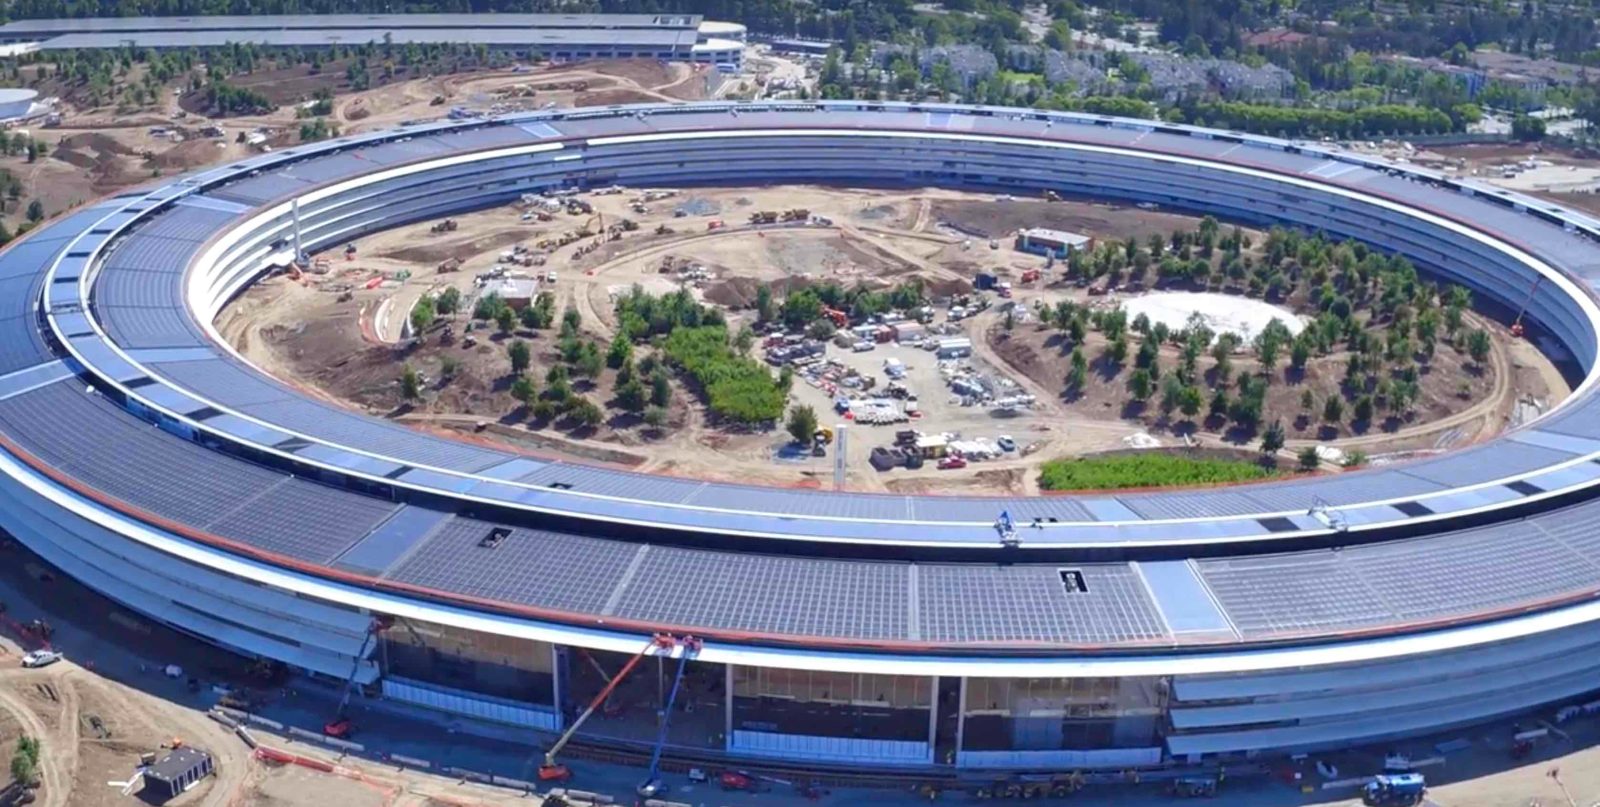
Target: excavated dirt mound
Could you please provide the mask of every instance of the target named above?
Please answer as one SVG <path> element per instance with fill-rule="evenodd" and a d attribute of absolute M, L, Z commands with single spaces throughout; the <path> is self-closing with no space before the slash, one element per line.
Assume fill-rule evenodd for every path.
<path fill-rule="evenodd" d="M 775 299 L 780 299 L 794 291 L 811 285 L 811 281 L 803 277 L 791 277 L 781 278 L 770 282 L 748 277 L 731 277 L 709 285 L 703 290 L 703 296 L 708 302 L 734 309 L 742 309 L 754 307 L 759 289 L 766 286 L 771 291 Z"/>
<path fill-rule="evenodd" d="M 186 170 L 208 164 L 217 160 L 222 150 L 217 147 L 218 141 L 206 139 L 184 141 L 165 151 L 154 155 L 145 161 L 145 166 L 167 170 Z"/>

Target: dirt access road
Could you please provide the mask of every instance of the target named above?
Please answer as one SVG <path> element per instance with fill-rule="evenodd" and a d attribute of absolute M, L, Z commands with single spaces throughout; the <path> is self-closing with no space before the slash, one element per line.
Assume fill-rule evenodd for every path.
<path fill-rule="evenodd" d="M 21 731 L 42 741 L 40 803 L 49 807 L 92 807 L 128 804 L 120 788 L 107 783 L 132 780 L 141 752 L 156 752 L 175 738 L 210 752 L 216 763 L 217 774 L 183 797 L 180 804 L 202 807 L 222 807 L 233 804 L 252 772 L 244 745 L 225 728 L 193 710 L 180 709 L 143 692 L 115 684 L 67 660 L 45 668 L 32 670 L 18 667 L 0 670 L 0 709 L 19 724 Z"/>

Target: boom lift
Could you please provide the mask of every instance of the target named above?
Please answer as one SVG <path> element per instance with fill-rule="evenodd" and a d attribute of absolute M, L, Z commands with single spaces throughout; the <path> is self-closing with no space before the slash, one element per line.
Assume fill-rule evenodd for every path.
<path fill-rule="evenodd" d="M 683 679 L 687 664 L 691 656 L 698 654 L 702 644 L 698 639 L 691 636 L 681 640 L 682 651 L 668 698 L 661 713 L 658 732 L 646 778 L 637 788 L 637 793 L 646 798 L 654 798 L 664 790 L 664 785 L 659 776 L 659 767 L 675 702 Z"/>
<path fill-rule="evenodd" d="M 375 616 L 369 624 L 367 632 L 353 662 L 351 671 L 345 682 L 338 706 L 333 717 L 324 727 L 324 734 L 336 738 L 347 738 L 352 732 L 354 727 L 346 711 L 355 688 L 355 681 L 369 649 L 381 633 L 393 625 L 393 618 L 388 616 Z"/>
<path fill-rule="evenodd" d="M 1512 336 L 1520 338 L 1524 335 L 1525 329 L 1523 323 L 1523 317 L 1534 295 L 1537 291 L 1543 280 L 1541 275 L 1531 287 L 1527 297 L 1517 312 L 1514 320 L 1510 327 L 1510 331 Z"/>
<path fill-rule="evenodd" d="M 668 634 L 657 634 L 636 654 L 631 658 L 588 705 L 584 711 L 563 733 L 545 754 L 544 762 L 538 770 L 539 781 L 567 781 L 573 776 L 570 769 L 556 762 L 556 757 L 584 723 L 604 702 L 651 650 L 658 650 L 664 653 L 669 652 L 676 646 L 676 640 Z"/>

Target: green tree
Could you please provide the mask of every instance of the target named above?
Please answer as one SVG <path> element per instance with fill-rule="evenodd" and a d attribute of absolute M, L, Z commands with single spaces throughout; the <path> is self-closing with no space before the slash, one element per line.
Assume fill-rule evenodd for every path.
<path fill-rule="evenodd" d="M 1285 430 L 1281 420 L 1276 420 L 1263 431 L 1260 442 L 1260 449 L 1263 454 L 1271 457 L 1284 447 L 1286 438 Z"/>
<path fill-rule="evenodd" d="M 574 370 L 579 376 L 592 379 L 598 376 L 604 364 L 604 360 L 601 354 L 597 343 L 592 340 L 585 340 L 581 345 L 576 362 L 574 364 Z"/>
<path fill-rule="evenodd" d="M 510 391 L 513 397 L 522 404 L 531 407 L 538 395 L 538 390 L 534 381 L 526 375 L 518 375 L 516 379 L 511 386 Z"/>
<path fill-rule="evenodd" d="M 1481 367 L 1486 363 L 1491 351 L 1491 342 L 1489 334 L 1484 329 L 1475 329 L 1468 334 L 1467 341 L 1468 352 L 1474 363 Z"/>
<path fill-rule="evenodd" d="M 531 350 L 527 342 L 517 338 L 508 347 L 508 353 L 512 373 L 518 375 L 524 373 L 531 364 Z"/>
<path fill-rule="evenodd" d="M 658 366 L 650 376 L 651 388 L 650 401 L 653 406 L 666 408 L 671 403 L 671 389 L 668 375 L 664 369 Z"/>
<path fill-rule="evenodd" d="M 1188 385 L 1183 388 L 1178 400 L 1178 408 L 1186 418 L 1193 418 L 1199 414 L 1204 403 L 1204 397 L 1200 387 L 1192 385 Z"/>
<path fill-rule="evenodd" d="M 770 288 L 764 284 L 757 288 L 756 294 L 755 307 L 757 314 L 758 322 L 764 323 L 771 321 L 775 313 L 775 303 Z"/>
<path fill-rule="evenodd" d="M 1375 409 L 1373 396 L 1367 394 L 1363 394 L 1357 398 L 1352 407 L 1352 417 L 1355 422 L 1369 422 L 1373 416 Z"/>
<path fill-rule="evenodd" d="M 1302 332 L 1302 336 L 1297 338 L 1291 343 L 1290 354 L 1290 367 L 1296 371 L 1303 371 L 1308 363 L 1312 350 L 1312 343 L 1306 332 Z"/>
<path fill-rule="evenodd" d="M 823 304 L 816 291 L 808 288 L 790 294 L 784 301 L 782 308 L 783 321 L 790 330 L 799 331 L 822 316 Z"/>
<path fill-rule="evenodd" d="M 411 326 L 414 334 L 420 334 L 425 330 L 435 321 L 437 312 L 433 296 L 423 295 L 414 306 L 410 315 Z"/>
<path fill-rule="evenodd" d="M 1075 394 L 1081 394 L 1086 387 L 1088 362 L 1080 346 L 1075 347 L 1070 357 L 1071 367 L 1067 381 L 1068 388 Z"/>
<path fill-rule="evenodd" d="M 1542 140 L 1546 134 L 1546 123 L 1541 119 L 1525 115 L 1518 115 L 1513 120 L 1511 126 L 1511 133 L 1514 139 L 1525 142 Z"/>
<path fill-rule="evenodd" d="M 516 316 L 514 311 L 509 306 L 505 306 L 498 309 L 493 315 L 498 327 L 499 332 L 503 334 L 510 334 L 513 330 L 516 323 Z"/>
<path fill-rule="evenodd" d="M 421 397 L 421 383 L 419 374 L 411 365 L 407 364 L 403 366 L 401 378 L 401 393 L 403 398 L 407 400 L 415 400 Z"/>
<path fill-rule="evenodd" d="M 1219 387 L 1214 392 L 1209 403 L 1209 415 L 1216 417 L 1222 417 L 1226 416 L 1231 404 L 1230 398 L 1225 387 Z"/>
<path fill-rule="evenodd" d="M 796 443 L 809 445 L 813 438 L 818 427 L 818 418 L 813 407 L 806 405 L 798 405 L 790 409 L 786 425 L 787 430 Z"/>
<path fill-rule="evenodd" d="M 1314 471 L 1319 467 L 1320 459 L 1314 446 L 1307 446 L 1299 451 L 1297 457 L 1300 470 L 1305 471 Z"/>
<path fill-rule="evenodd" d="M 631 378 L 616 387 L 616 401 L 618 406 L 625 411 L 632 413 L 639 413 L 644 411 L 648 402 L 648 393 L 641 381 L 636 378 Z"/>
<path fill-rule="evenodd" d="M 643 419 L 645 424 L 654 430 L 659 430 L 668 424 L 669 418 L 669 414 L 666 408 L 659 406 L 649 406 L 644 410 Z"/>
<path fill-rule="evenodd" d="M 1108 344 L 1105 353 L 1108 362 L 1114 370 L 1119 368 L 1127 360 L 1128 348 L 1127 341 L 1123 336 L 1119 335 Z"/>
<path fill-rule="evenodd" d="M 1323 412 L 1323 421 L 1330 424 L 1336 424 L 1342 421 L 1344 405 L 1343 399 L 1336 393 L 1328 396 L 1324 403 Z"/>
<path fill-rule="evenodd" d="M 604 421 L 604 413 L 594 402 L 580 395 L 568 401 L 567 414 L 577 426 L 584 428 L 594 428 Z"/>
<path fill-rule="evenodd" d="M 1161 384 L 1161 394 L 1160 407 L 1162 412 L 1169 416 L 1178 409 L 1184 385 L 1176 375 L 1168 374 L 1164 378 Z"/>
<path fill-rule="evenodd" d="M 435 302 L 435 307 L 440 315 L 450 315 L 455 313 L 459 310 L 461 301 L 461 293 L 456 287 L 448 287 L 438 296 Z"/>
<path fill-rule="evenodd" d="M 616 369 L 620 368 L 631 361 L 633 349 L 632 344 L 622 333 L 618 333 L 611 342 L 607 353 L 605 362 L 607 366 Z"/>
<path fill-rule="evenodd" d="M 39 199 L 33 199 L 28 205 L 26 209 L 26 216 L 29 222 L 37 223 L 43 219 L 45 215 L 43 204 Z"/>
<path fill-rule="evenodd" d="M 10 772 L 13 780 L 26 786 L 31 786 L 36 782 L 37 774 L 37 764 L 29 755 L 19 748 L 14 754 L 10 763 Z"/>
<path fill-rule="evenodd" d="M 1149 370 L 1142 368 L 1138 368 L 1131 373 L 1127 382 L 1128 389 L 1134 400 L 1142 402 L 1147 400 L 1153 392 L 1153 382 Z"/>

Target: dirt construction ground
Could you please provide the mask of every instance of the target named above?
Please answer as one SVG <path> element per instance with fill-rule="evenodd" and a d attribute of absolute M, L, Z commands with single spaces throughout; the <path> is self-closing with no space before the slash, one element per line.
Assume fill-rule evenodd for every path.
<path fill-rule="evenodd" d="M 648 429 L 635 417 L 612 413 L 598 429 L 577 429 L 532 422 L 511 395 L 506 343 L 520 337 L 534 349 L 533 377 L 558 362 L 554 332 L 520 329 L 508 338 L 485 331 L 470 347 L 457 333 L 400 349 L 393 347 L 416 300 L 451 285 L 463 294 L 466 312 L 482 289 L 475 280 L 520 244 L 544 263 L 530 267 L 508 266 L 554 295 L 557 312 L 570 307 L 581 314 L 583 335 L 604 347 L 615 334 L 614 300 L 637 285 L 656 295 L 686 288 L 701 302 L 724 309 L 734 326 L 753 322 L 757 290 L 765 286 L 777 297 L 818 282 L 880 289 L 917 279 L 936 303 L 972 291 L 972 280 L 981 270 L 1014 280 L 1045 261 L 1011 248 L 1011 232 L 1032 222 L 1074 228 L 1103 242 L 1194 228 L 1197 219 L 1162 211 L 1083 202 L 1047 202 L 932 189 L 890 190 L 782 186 L 696 189 L 641 203 L 643 190 L 583 194 L 594 213 L 557 212 L 540 221 L 519 204 L 461 217 L 447 233 L 425 222 L 366 238 L 353 256 L 331 250 L 319 272 L 297 282 L 282 277 L 257 285 L 219 317 L 225 336 L 262 369 L 365 411 L 530 451 L 686 476 L 814 487 L 830 484 L 833 459 L 789 450 L 784 431 L 731 430 L 708 422 L 692 390 L 679 385 L 670 408 L 670 429 Z M 1064 300 L 1104 307 L 1117 296 L 1093 298 L 1069 284 L 1015 286 L 1021 324 L 1005 332 L 1000 305 L 957 322 L 936 310 L 931 332 L 972 338 L 976 352 L 965 368 L 1037 402 L 1011 418 L 960 405 L 944 382 L 932 353 L 887 342 L 863 354 L 830 343 L 823 375 L 797 374 L 791 402 L 812 406 L 826 425 L 834 421 L 832 383 L 852 371 L 884 385 L 884 359 L 898 357 L 910 370 L 906 383 L 919 398 L 922 419 L 904 426 L 858 426 L 851 432 L 847 482 L 851 489 L 886 492 L 941 491 L 1037 492 L 1036 466 L 1045 459 L 1122 448 L 1132 439 L 1175 445 L 1184 442 L 1173 423 L 1124 408 L 1126 372 L 1074 399 L 1061 395 L 1069 358 L 1056 333 L 1026 321 L 1034 306 Z M 1414 416 L 1356 431 L 1326 429 L 1315 415 L 1296 418 L 1302 389 L 1337 386 L 1344 361 L 1337 354 L 1313 362 L 1303 377 L 1270 386 L 1269 412 L 1279 412 L 1289 430 L 1290 452 L 1310 443 L 1329 443 L 1373 455 L 1429 451 L 1464 445 L 1496 433 L 1515 420 L 1518 397 L 1549 406 L 1565 394 L 1565 383 L 1538 353 L 1484 320 L 1500 337 L 1486 369 L 1466 371 L 1463 357 L 1449 346 L 1438 351 Z M 878 473 L 867 462 L 870 447 L 891 443 L 897 427 L 990 440 L 1006 434 L 1027 450 L 951 472 L 932 466 Z M 746 223 L 754 211 L 796 209 L 822 217 L 805 226 L 755 227 Z M 430 381 L 420 404 L 401 401 L 397 378 L 407 363 Z M 565 245 L 538 245 L 578 229 L 601 231 L 627 220 L 633 227 L 611 240 L 584 237 Z M 577 388 L 603 407 L 611 395 L 613 370 Z M 1183 431 L 1203 444 L 1240 440 L 1203 421 Z M 1092 332 L 1085 352 L 1097 356 L 1105 341 Z M 460 261 L 459 271 L 437 272 L 443 261 Z M 1164 362 L 1173 367 L 1176 348 L 1167 347 Z"/>
<path fill-rule="evenodd" d="M 625 60 L 581 62 L 564 66 L 477 71 L 401 80 L 357 92 L 350 88 L 343 63 L 331 63 L 315 74 L 308 65 L 263 69 L 229 78 L 229 84 L 264 94 L 277 108 L 267 114 L 209 118 L 199 109 L 200 93 L 181 95 L 171 91 L 188 79 L 184 75 L 154 102 L 138 109 L 112 105 L 88 106 L 79 86 L 48 80 L 38 86 L 42 96 L 56 96 L 62 123 L 49 127 L 30 125 L 26 133 L 46 144 L 46 155 L 30 163 L 24 156 L 0 157 L 0 168 L 13 172 L 24 184 L 19 201 L 0 200 L 0 221 L 14 231 L 23 221 L 27 203 L 38 198 L 48 216 L 150 180 L 218 162 L 241 159 L 255 152 L 241 140 L 248 133 L 261 131 L 276 148 L 297 142 L 297 109 L 321 90 L 334 93 L 335 105 L 329 121 L 346 134 L 392 127 L 403 121 L 437 119 L 456 106 L 480 113 L 601 104 L 707 99 L 722 84 L 721 77 L 704 66 Z M 144 75 L 144 65 L 137 64 L 125 75 L 118 74 L 119 86 L 135 83 Z M 206 137 L 201 131 L 212 124 L 222 131 L 218 137 Z"/>

